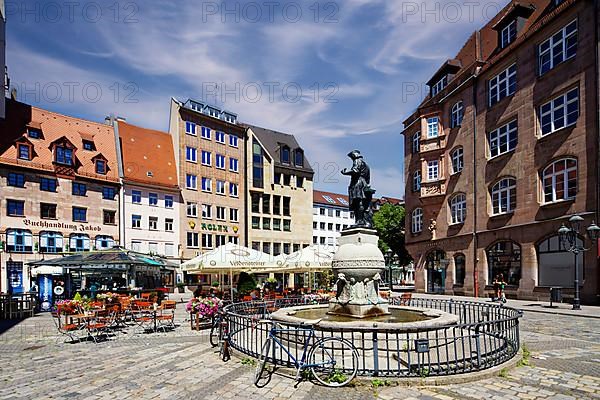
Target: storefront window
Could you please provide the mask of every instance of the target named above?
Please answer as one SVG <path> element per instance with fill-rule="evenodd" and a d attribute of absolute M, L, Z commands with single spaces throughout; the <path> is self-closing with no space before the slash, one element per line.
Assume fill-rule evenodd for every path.
<path fill-rule="evenodd" d="M 574 268 L 574 255 L 565 249 L 560 243 L 558 235 L 547 238 L 537 246 L 538 256 L 538 286 L 548 286 L 571 287 L 573 283 L 575 273 Z M 579 270 L 579 275 L 583 280 L 584 268 L 584 259 L 583 254 L 581 251 L 577 257 L 577 266 Z M 578 237 L 577 242 L 577 247 L 583 247 L 583 241 Z"/>
<path fill-rule="evenodd" d="M 491 284 L 498 275 L 502 274 L 504 281 L 511 285 L 518 286 L 521 276 L 521 248 L 517 243 L 510 241 L 501 241 L 496 243 L 487 249 L 488 267 L 488 283 Z"/>

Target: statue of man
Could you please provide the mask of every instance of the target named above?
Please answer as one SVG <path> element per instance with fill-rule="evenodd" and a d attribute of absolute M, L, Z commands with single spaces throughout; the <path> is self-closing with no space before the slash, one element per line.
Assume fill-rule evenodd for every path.
<path fill-rule="evenodd" d="M 371 228 L 373 223 L 371 205 L 373 195 L 376 191 L 370 187 L 370 169 L 358 150 L 354 150 L 347 154 L 354 161 L 351 170 L 344 168 L 341 172 L 342 174 L 351 177 L 350 183 L 348 188 L 349 200 L 349 207 L 350 211 L 354 212 L 355 218 L 355 223 L 354 227 L 360 227 Z"/>

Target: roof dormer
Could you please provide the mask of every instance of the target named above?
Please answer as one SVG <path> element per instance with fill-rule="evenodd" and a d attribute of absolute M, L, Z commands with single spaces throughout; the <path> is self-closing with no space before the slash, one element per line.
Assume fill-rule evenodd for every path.
<path fill-rule="evenodd" d="M 66 137 L 62 136 L 50 144 L 50 148 L 53 153 L 53 162 L 64 166 L 75 167 L 75 154 L 74 154 L 77 149 L 75 145 Z"/>
<path fill-rule="evenodd" d="M 290 164 L 290 147 L 286 145 L 282 145 L 280 148 L 280 160 L 282 164 Z"/>
<path fill-rule="evenodd" d="M 460 61 L 456 59 L 452 59 L 446 61 L 427 83 L 430 88 L 430 93 L 431 97 L 435 96 L 445 88 L 453 78 L 457 72 L 461 69 L 462 66 Z"/>
<path fill-rule="evenodd" d="M 523 27 L 530 16 L 534 12 L 535 8 L 531 5 L 527 6 L 519 3 L 514 3 L 498 21 L 492 28 L 498 32 L 498 48 L 501 49 L 508 47 L 516 38 L 519 32 Z"/>
<path fill-rule="evenodd" d="M 98 174 L 105 175 L 107 174 L 109 169 L 108 166 L 108 161 L 106 157 L 105 157 L 100 153 L 99 153 L 91 159 L 94 164 L 94 171 Z"/>

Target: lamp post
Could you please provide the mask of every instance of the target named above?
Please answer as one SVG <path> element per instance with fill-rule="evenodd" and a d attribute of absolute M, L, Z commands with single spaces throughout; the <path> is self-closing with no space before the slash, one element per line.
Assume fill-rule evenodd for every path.
<path fill-rule="evenodd" d="M 390 291 L 392 290 L 392 259 L 393 251 L 390 249 L 386 250 L 386 251 L 384 256 L 386 264 L 388 266 L 389 280 L 388 278 Z"/>
<path fill-rule="evenodd" d="M 581 245 L 577 243 L 577 239 L 581 236 L 580 231 L 581 223 L 585 220 L 580 216 L 576 215 L 569 218 L 567 225 L 562 224 L 558 231 L 561 246 L 562 246 L 568 251 L 574 253 L 574 291 L 573 310 L 580 310 L 580 296 L 579 273 L 579 269 L 577 265 L 577 255 L 590 249 L 584 247 L 583 239 Z M 593 222 L 587 229 L 587 236 L 593 243 L 599 238 L 600 232 L 600 228 Z"/>

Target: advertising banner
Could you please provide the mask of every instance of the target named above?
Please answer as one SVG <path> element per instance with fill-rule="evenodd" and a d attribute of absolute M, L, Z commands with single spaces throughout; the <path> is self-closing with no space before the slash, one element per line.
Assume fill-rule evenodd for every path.
<path fill-rule="evenodd" d="M 24 292 L 23 281 L 23 262 L 7 262 L 7 275 L 8 279 L 9 291 L 15 294 L 20 294 Z"/>
<path fill-rule="evenodd" d="M 39 287 L 40 289 L 39 293 L 40 311 L 51 311 L 53 304 L 53 279 L 52 275 L 38 275 L 39 283 Z"/>

